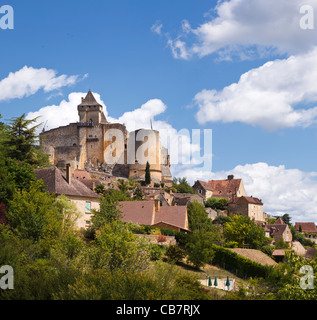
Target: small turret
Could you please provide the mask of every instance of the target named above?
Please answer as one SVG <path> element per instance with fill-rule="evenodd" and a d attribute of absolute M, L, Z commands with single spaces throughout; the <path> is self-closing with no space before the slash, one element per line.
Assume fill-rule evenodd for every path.
<path fill-rule="evenodd" d="M 79 122 L 86 123 L 93 123 L 91 124 L 96 125 L 102 122 L 106 122 L 106 119 L 102 111 L 102 105 L 97 102 L 90 89 L 89 90 L 85 98 L 82 98 L 82 102 L 77 106 L 79 118 Z"/>

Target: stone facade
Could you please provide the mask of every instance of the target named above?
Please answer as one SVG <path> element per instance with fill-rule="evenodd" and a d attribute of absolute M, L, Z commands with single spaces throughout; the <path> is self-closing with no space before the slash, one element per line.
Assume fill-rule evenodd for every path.
<path fill-rule="evenodd" d="M 247 216 L 256 221 L 263 222 L 265 222 L 265 216 L 263 212 L 263 204 L 261 200 L 257 198 L 253 197 L 241 196 L 243 197 L 234 198 L 229 201 L 228 206 L 228 210 L 230 215 L 237 214 Z"/>
<path fill-rule="evenodd" d="M 144 180 L 146 162 L 149 161 L 152 181 L 157 182 L 168 181 L 172 179 L 170 169 L 169 156 L 167 150 L 160 145 L 160 136 L 158 131 L 140 129 L 129 133 L 124 124 L 116 123 L 109 123 L 103 113 L 102 107 L 95 99 L 90 89 L 87 95 L 77 107 L 79 118 L 79 122 L 42 132 L 40 135 L 40 142 L 44 152 L 49 155 L 51 163 L 64 169 L 68 162 L 75 169 L 83 169 L 93 172 L 104 172 L 105 174 L 123 177 L 131 177 L 138 180 Z"/>

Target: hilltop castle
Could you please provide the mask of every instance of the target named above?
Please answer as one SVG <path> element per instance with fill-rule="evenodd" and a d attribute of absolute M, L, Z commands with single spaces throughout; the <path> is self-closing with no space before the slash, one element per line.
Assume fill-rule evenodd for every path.
<path fill-rule="evenodd" d="M 59 167 L 65 168 L 68 162 L 73 169 L 84 169 L 91 172 L 98 172 L 119 177 L 132 178 L 136 180 L 144 180 L 146 164 L 147 160 L 150 164 L 151 177 L 153 182 L 159 182 L 170 183 L 172 179 L 170 168 L 169 156 L 166 148 L 161 146 L 159 132 L 154 130 L 149 130 L 139 129 L 135 131 L 128 132 L 124 124 L 108 122 L 102 110 L 102 105 L 98 103 L 90 90 L 77 107 L 79 118 L 79 122 L 74 123 L 46 131 L 44 129 L 40 136 L 40 143 L 45 153 L 49 155 L 51 163 Z"/>

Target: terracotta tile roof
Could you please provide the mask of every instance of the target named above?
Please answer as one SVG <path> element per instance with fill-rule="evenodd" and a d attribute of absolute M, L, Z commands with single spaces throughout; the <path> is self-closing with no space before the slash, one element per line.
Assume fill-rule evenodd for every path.
<path fill-rule="evenodd" d="M 272 256 L 285 256 L 285 250 L 283 249 L 275 249 L 272 254 Z"/>
<path fill-rule="evenodd" d="M 317 233 L 317 229 L 315 223 L 311 222 L 296 222 L 295 225 L 295 230 L 298 231 L 301 225 L 302 232 L 313 233 Z"/>
<path fill-rule="evenodd" d="M 208 190 L 213 191 L 213 196 L 230 195 L 235 194 L 238 189 L 239 189 L 242 179 L 226 179 L 224 180 L 211 180 L 207 182 L 206 182 L 199 180 L 198 181 L 205 190 Z"/>
<path fill-rule="evenodd" d="M 284 224 L 286 223 L 282 220 L 283 219 L 279 217 L 274 223 L 275 224 Z"/>
<path fill-rule="evenodd" d="M 197 194 L 181 193 L 173 193 L 174 201 L 175 204 L 179 206 L 185 206 L 187 205 L 191 202 L 197 201 L 199 203 L 204 204 L 204 201 L 202 196 Z"/>
<path fill-rule="evenodd" d="M 183 229 L 187 229 L 187 225 L 186 221 L 187 215 L 187 206 L 162 206 L 159 211 L 155 213 L 154 224 L 161 222 L 175 226 L 176 226 Z"/>
<path fill-rule="evenodd" d="M 74 178 L 71 179 L 70 185 L 66 180 L 65 174 L 55 166 L 51 166 L 50 168 L 40 169 L 34 170 L 36 176 L 38 180 L 42 179 L 44 183 L 47 187 L 47 191 L 50 193 L 54 193 L 58 195 L 64 195 L 85 197 L 94 198 L 100 198 L 100 196 L 91 190 L 86 186 L 78 180 Z"/>
<path fill-rule="evenodd" d="M 208 182 L 204 182 L 204 181 L 199 180 L 196 182 L 200 183 L 201 186 L 206 190 L 213 191 L 213 189 L 209 186 Z"/>
<path fill-rule="evenodd" d="M 76 169 L 75 171 L 74 169 L 73 175 L 75 178 L 80 180 L 81 179 L 91 179 L 90 173 L 88 171 L 84 170 L 82 170 Z"/>
<path fill-rule="evenodd" d="M 214 180 L 208 181 L 208 187 L 212 189 L 213 190 L 213 194 L 214 196 L 227 195 L 235 194 L 236 192 L 239 188 L 242 180 L 240 179 L 233 179 L 229 180 Z"/>
<path fill-rule="evenodd" d="M 287 227 L 288 226 L 284 223 L 285 224 L 276 224 L 266 225 L 265 227 L 265 231 L 269 231 L 271 237 L 282 235 L 285 231 Z"/>
<path fill-rule="evenodd" d="M 122 221 L 127 222 L 131 222 L 135 224 L 137 224 L 152 225 L 154 220 L 153 213 L 154 215 L 154 201 L 123 201 L 119 202 L 119 209 L 122 213 Z"/>
<path fill-rule="evenodd" d="M 127 222 L 131 222 L 136 224 L 153 225 L 160 223 L 160 222 L 187 230 L 187 206 L 160 206 L 159 211 L 155 212 L 154 200 L 147 200 L 145 201 L 123 201 L 119 202 L 119 209 L 122 213 L 122 221 Z"/>
<path fill-rule="evenodd" d="M 230 198 L 229 203 L 236 203 L 243 202 L 243 200 L 245 200 L 244 202 L 250 203 L 252 204 L 263 205 L 263 204 L 262 200 L 255 197 L 243 196 L 239 197 Z"/>

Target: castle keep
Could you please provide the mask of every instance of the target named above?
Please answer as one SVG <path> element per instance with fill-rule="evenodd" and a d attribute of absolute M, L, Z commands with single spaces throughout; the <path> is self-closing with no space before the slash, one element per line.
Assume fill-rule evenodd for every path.
<path fill-rule="evenodd" d="M 145 169 L 147 160 L 150 164 L 151 176 L 153 182 L 161 182 L 170 183 L 172 178 L 170 170 L 169 156 L 166 148 L 162 147 L 160 143 L 160 136 L 158 131 L 139 129 L 132 132 L 128 132 L 124 124 L 108 122 L 102 110 L 102 105 L 98 103 L 90 90 L 77 107 L 79 119 L 78 122 L 46 131 L 43 131 L 40 135 L 40 143 L 45 153 L 49 155 L 51 163 L 59 167 L 65 168 L 66 164 L 70 163 L 73 169 L 84 169 L 91 172 L 97 172 L 119 177 L 132 178 L 138 180 L 144 180 L 145 176 Z"/>

